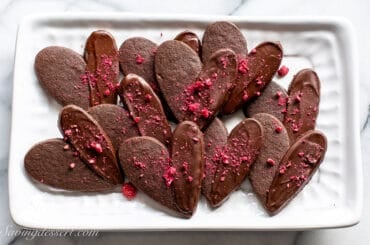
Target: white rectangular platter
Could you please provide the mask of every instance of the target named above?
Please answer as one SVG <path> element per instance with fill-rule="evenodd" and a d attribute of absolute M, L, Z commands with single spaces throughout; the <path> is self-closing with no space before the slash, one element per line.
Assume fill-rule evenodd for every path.
<path fill-rule="evenodd" d="M 198 16 L 160 16 L 119 13 L 56 13 L 30 16 L 24 19 L 19 28 L 15 60 L 11 144 L 9 168 L 9 186 L 11 215 L 16 223 L 22 226 L 33 228 L 68 229 L 133 230 L 271 230 L 304 229 L 351 226 L 359 222 L 362 206 L 362 165 L 360 157 L 358 110 L 358 86 L 356 49 L 351 25 L 343 19 L 287 18 L 265 18 Z M 112 33 L 116 39 L 118 47 L 128 37 L 141 36 L 160 43 L 168 39 L 172 39 L 180 32 L 186 29 L 194 31 L 201 37 L 206 25 L 217 20 L 229 20 L 238 25 L 247 39 L 249 50 L 262 41 L 280 41 L 284 49 L 283 63 L 291 69 L 285 78 L 273 78 L 276 82 L 287 87 L 294 74 L 302 68 L 313 68 L 318 74 L 322 83 L 320 111 L 316 128 L 326 133 L 328 140 L 328 151 L 320 168 L 311 181 L 297 197 L 278 215 L 271 217 L 266 213 L 258 202 L 247 181 L 220 208 L 213 210 L 202 199 L 194 216 L 188 220 L 171 216 L 163 212 L 141 192 L 134 201 L 127 201 L 119 191 L 106 194 L 83 194 L 46 190 L 38 186 L 26 175 L 23 164 L 23 158 L 30 147 L 39 141 L 50 138 L 61 137 L 57 124 L 58 113 L 61 107 L 41 89 L 35 75 L 33 65 L 36 54 L 45 47 L 52 45 L 58 45 L 70 48 L 82 54 L 86 39 L 93 30 L 104 29 Z M 241 113 L 225 120 L 229 132 L 241 117 Z"/>

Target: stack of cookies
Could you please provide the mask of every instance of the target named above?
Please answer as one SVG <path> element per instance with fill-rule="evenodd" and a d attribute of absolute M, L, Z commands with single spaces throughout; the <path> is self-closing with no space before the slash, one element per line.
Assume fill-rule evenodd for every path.
<path fill-rule="evenodd" d="M 41 142 L 33 146 L 26 155 L 24 160 L 26 172 L 33 180 L 52 187 L 79 192 L 110 192 L 121 184 L 123 193 L 131 200 L 134 196 L 137 188 L 168 209 L 169 213 L 189 218 L 195 211 L 202 193 L 212 208 L 219 207 L 248 178 L 263 207 L 272 215 L 276 214 L 296 196 L 309 181 L 323 160 L 327 145 L 325 136 L 315 129 L 320 99 L 320 81 L 316 73 L 310 69 L 301 70 L 294 77 L 287 91 L 272 80 L 276 72 L 280 76 L 286 75 L 288 68 L 281 65 L 283 50 L 281 44 L 276 42 L 262 42 L 248 52 L 246 39 L 234 23 L 220 21 L 211 24 L 206 28 L 201 41 L 196 34 L 190 31 L 185 31 L 159 45 L 143 37 L 133 37 L 125 40 L 118 50 L 115 40 L 111 34 L 102 30 L 95 31 L 87 39 L 84 56 L 64 47 L 54 46 L 46 47 L 37 54 L 35 61 L 35 72 L 44 91 L 63 106 L 59 118 L 59 126 L 62 137 Z M 229 134 L 222 121 L 224 116 L 232 114 L 242 109 L 246 117 Z M 124 76 L 120 82 L 120 71 Z M 177 126 L 172 130 L 170 123 Z"/>

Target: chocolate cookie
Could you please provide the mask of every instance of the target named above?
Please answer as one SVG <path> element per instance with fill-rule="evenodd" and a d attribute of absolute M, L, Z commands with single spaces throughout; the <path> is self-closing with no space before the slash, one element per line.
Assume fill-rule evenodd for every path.
<path fill-rule="evenodd" d="M 49 139 L 33 146 L 26 155 L 24 161 L 26 172 L 35 180 L 43 184 L 53 187 L 72 191 L 91 192 L 97 192 L 110 190 L 114 188 L 115 186 L 99 177 L 84 164 L 75 153 L 73 148 L 68 144 L 67 144 L 61 139 Z"/>
<path fill-rule="evenodd" d="M 74 104 L 86 109 L 89 107 L 89 99 L 90 99 L 88 83 L 85 76 L 86 63 L 85 62 L 81 55 L 70 49 L 57 46 L 50 46 L 40 51 L 36 56 L 34 65 L 36 74 L 42 88 L 59 103 L 62 105 Z"/>
<path fill-rule="evenodd" d="M 229 114 L 235 111 L 248 101 L 258 96 L 260 96 L 262 91 L 270 81 L 279 68 L 283 55 L 283 51 L 281 46 L 279 43 L 269 42 L 264 42 L 255 47 L 248 55 L 246 59 L 239 59 L 238 70 L 238 76 L 234 83 L 234 86 L 231 90 L 228 99 L 222 108 L 222 114 Z"/>
<path fill-rule="evenodd" d="M 236 56 L 233 51 L 226 49 L 219 50 L 211 56 L 209 60 L 205 62 L 203 68 L 199 57 L 191 48 L 182 42 L 174 40 L 170 40 L 165 42 L 158 47 L 155 59 L 155 65 L 157 80 L 160 86 L 162 92 L 176 119 L 181 122 L 187 120 L 197 123 L 200 128 L 203 128 L 210 123 L 217 114 L 224 101 L 225 96 L 236 76 Z"/>
<path fill-rule="evenodd" d="M 172 152 L 171 156 L 172 160 L 172 165 L 176 170 L 176 177 L 173 183 L 173 185 L 175 196 L 176 204 L 179 210 L 186 216 L 191 216 L 195 210 L 200 196 L 201 186 L 204 170 L 204 144 L 203 135 L 196 124 L 186 121 L 178 125 L 174 132 L 172 142 Z"/>
<path fill-rule="evenodd" d="M 63 108 L 59 117 L 60 129 L 66 140 L 71 143 L 78 153 L 81 159 L 93 170 L 100 176 L 113 184 L 118 184 L 123 182 L 123 179 L 120 173 L 119 167 L 116 159 L 115 150 L 109 138 L 100 125 L 84 110 L 74 105 L 70 105 Z"/>
<path fill-rule="evenodd" d="M 321 132 L 310 130 L 299 137 L 286 153 L 280 163 L 279 170 L 274 177 L 267 196 L 266 207 L 269 213 L 273 215 L 277 213 L 293 199 L 304 187 L 310 180 L 313 175 L 319 167 L 324 158 L 327 147 L 327 141 L 325 136 Z"/>
<path fill-rule="evenodd" d="M 293 142 L 301 135 L 306 132 L 315 128 L 317 116 L 319 111 L 320 93 L 320 81 L 317 75 L 313 70 L 309 69 L 303 69 L 296 74 L 293 79 L 289 87 L 288 92 L 289 97 L 288 98 L 286 112 L 284 119 L 284 123 L 289 135 L 291 142 Z"/>
<path fill-rule="evenodd" d="M 274 116 L 282 122 L 283 122 L 284 118 L 284 114 L 286 110 L 286 102 L 288 96 L 286 90 L 276 83 L 271 81 L 266 87 L 263 91 L 260 96 L 256 97 L 253 101 L 244 105 L 243 110 L 246 117 L 252 117 L 259 113 L 266 113 L 270 114 Z"/>
<path fill-rule="evenodd" d="M 121 146 L 119 152 L 119 157 L 121 165 L 131 182 L 154 200 L 186 217 L 190 217 L 195 210 L 199 199 L 201 184 L 201 180 L 203 176 L 204 160 L 204 146 L 202 133 L 194 122 L 185 121 L 179 124 L 175 130 L 172 141 L 172 154 L 170 154 L 164 145 L 154 138 L 145 136 L 139 137 L 134 137 L 127 140 Z"/>
<path fill-rule="evenodd" d="M 211 192 L 208 196 L 208 200 L 213 207 L 220 206 L 229 196 L 234 190 L 238 189 L 247 176 L 251 167 L 258 155 L 262 144 L 263 134 L 263 129 L 260 123 L 254 119 L 245 119 L 234 128 L 227 139 L 227 144 L 220 150 L 216 150 L 214 156 L 207 156 L 207 159 L 211 159 L 216 167 Z"/>
<path fill-rule="evenodd" d="M 209 60 L 210 58 L 217 50 L 226 48 L 233 50 L 238 57 L 244 57 L 248 54 L 247 47 L 247 43 L 243 35 L 240 31 L 238 27 L 234 24 L 230 22 L 222 21 L 218 21 L 220 22 L 215 22 L 207 26 L 203 36 L 202 45 L 202 60 L 205 61 Z"/>
<path fill-rule="evenodd" d="M 201 44 L 200 40 L 197 35 L 193 32 L 189 31 L 184 31 L 180 33 L 173 39 L 176 40 L 181 41 L 188 45 L 191 49 L 193 49 L 201 58 Z"/>
<path fill-rule="evenodd" d="M 227 143 L 228 133 L 222 121 L 216 117 L 213 121 L 207 128 L 204 132 L 205 152 L 205 161 L 204 178 L 202 182 L 202 193 L 208 201 L 212 200 L 212 185 L 214 182 L 214 178 L 218 162 L 213 160 L 216 153 L 221 152 L 223 148 Z"/>
<path fill-rule="evenodd" d="M 264 135 L 263 140 L 262 147 L 260 148 L 260 152 L 255 162 L 251 168 L 249 178 L 254 192 L 262 204 L 265 205 L 268 191 L 275 175 L 278 171 L 280 162 L 283 157 L 290 146 L 289 137 L 285 128 L 281 121 L 269 114 L 263 113 L 254 114 L 254 118 L 259 121 L 263 128 Z"/>
<path fill-rule="evenodd" d="M 114 149 L 118 150 L 120 146 L 126 139 L 140 135 L 138 128 L 127 110 L 117 105 L 109 104 L 101 104 L 88 109 L 88 113 L 96 120 L 106 133 L 110 139 L 113 145 Z"/>
<path fill-rule="evenodd" d="M 157 94 L 160 92 L 158 84 L 156 78 L 154 68 L 154 57 L 158 46 L 153 42 L 145 38 L 139 37 L 134 37 L 125 40 L 120 47 L 119 52 L 119 58 L 120 66 L 125 76 L 132 73 L 142 77 L 146 81 L 147 81 L 152 88 Z"/>
<path fill-rule="evenodd" d="M 87 73 L 90 90 L 90 105 L 93 106 L 104 103 L 116 104 L 117 100 L 116 85 L 119 81 L 119 72 L 118 51 L 115 40 L 111 34 L 103 30 L 99 30 L 92 33 L 87 40 L 85 48 L 85 57 L 87 64 Z"/>
<path fill-rule="evenodd" d="M 148 136 L 156 138 L 162 143 L 168 146 L 170 144 L 172 133 L 160 101 L 157 96 L 146 81 L 142 78 L 134 74 L 129 74 L 121 81 L 120 88 L 120 95 L 122 100 L 129 110 L 131 115 L 138 127 L 139 131 L 142 136 Z"/>

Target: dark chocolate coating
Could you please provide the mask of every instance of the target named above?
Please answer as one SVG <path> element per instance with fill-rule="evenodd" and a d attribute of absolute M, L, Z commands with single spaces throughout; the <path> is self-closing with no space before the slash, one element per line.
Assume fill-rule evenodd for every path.
<path fill-rule="evenodd" d="M 172 166 L 176 168 L 176 177 L 173 183 L 173 185 L 175 196 L 176 204 L 179 210 L 186 216 L 190 217 L 195 211 L 199 200 L 204 169 L 204 145 L 203 134 L 195 123 L 187 121 L 184 121 L 178 125 L 174 132 L 172 142 Z"/>
<path fill-rule="evenodd" d="M 88 113 L 96 120 L 106 133 L 111 140 L 114 147 L 114 149 L 118 150 L 120 146 L 126 139 L 140 135 L 138 128 L 127 110 L 117 105 L 109 104 L 101 104 L 88 109 Z"/>
<path fill-rule="evenodd" d="M 204 178 L 202 182 L 202 193 L 206 198 L 209 202 L 212 198 L 212 185 L 214 181 L 217 166 L 217 162 L 212 160 L 218 151 L 219 153 L 227 143 L 228 133 L 222 121 L 216 117 L 213 121 L 207 128 L 204 132 L 205 150 L 205 159 Z"/>
<path fill-rule="evenodd" d="M 188 31 L 184 31 L 180 33 L 173 39 L 176 40 L 181 41 L 188 45 L 191 49 L 193 49 L 201 58 L 201 43 L 199 38 L 194 32 Z"/>
<path fill-rule="evenodd" d="M 287 110 L 284 119 L 284 123 L 288 131 L 291 142 L 293 142 L 301 135 L 306 132 L 315 128 L 317 116 L 319 111 L 320 93 L 320 81 L 317 75 L 313 70 L 309 69 L 303 69 L 296 74 L 293 79 L 289 87 L 288 92 L 289 97 L 287 104 Z"/>
<path fill-rule="evenodd" d="M 70 142 L 79 154 L 80 158 L 92 169 L 100 176 L 114 184 L 118 184 L 124 182 L 120 172 L 116 157 L 115 150 L 111 141 L 100 125 L 96 122 L 94 118 L 81 108 L 74 105 L 68 105 L 62 109 L 59 118 L 60 128 L 62 133 L 68 142 Z"/>
<path fill-rule="evenodd" d="M 27 173 L 35 180 L 43 184 L 53 187 L 72 191 L 89 192 L 97 192 L 110 190 L 114 188 L 115 186 L 101 178 L 87 167 L 85 163 L 80 160 L 78 156 L 74 156 L 73 153 L 74 149 L 68 145 L 61 139 L 50 139 L 36 144 L 29 150 L 24 159 L 25 168 Z M 63 149 L 67 145 L 69 149 Z"/>
<path fill-rule="evenodd" d="M 247 43 L 243 35 L 240 31 L 238 27 L 234 24 L 230 22 L 223 21 L 219 21 L 208 25 L 204 33 L 202 43 L 202 60 L 205 61 L 209 60 L 210 58 L 217 50 L 227 48 L 233 50 L 237 56 L 245 57 L 248 53 L 247 48 Z"/>
<path fill-rule="evenodd" d="M 177 211 L 172 185 L 167 186 L 164 177 L 165 172 L 171 167 L 169 159 L 170 157 L 167 149 L 164 145 L 154 138 L 146 136 L 142 136 L 140 137 L 134 137 L 127 140 L 122 144 L 119 150 L 119 157 L 121 166 L 129 180 L 138 188 L 154 200 L 172 210 Z"/>
<path fill-rule="evenodd" d="M 38 53 L 36 57 L 34 66 L 37 77 L 43 89 L 59 103 L 64 106 L 70 104 L 74 104 L 86 109 L 89 107 L 89 90 L 88 83 L 81 80 L 81 76 L 85 74 L 86 64 L 81 55 L 70 49 L 57 46 L 52 46 L 45 48 Z"/>
<path fill-rule="evenodd" d="M 279 169 L 274 178 L 267 196 L 266 207 L 271 215 L 275 215 L 295 197 L 304 187 L 310 180 L 320 165 L 324 158 L 327 147 L 327 141 L 325 135 L 318 131 L 311 130 L 303 134 L 289 149 L 284 156 L 279 165 Z"/>
<path fill-rule="evenodd" d="M 212 186 L 212 196 L 210 202 L 213 207 L 220 206 L 229 196 L 234 190 L 238 189 L 247 176 L 251 167 L 258 155 L 263 141 L 263 129 L 260 123 L 254 119 L 246 119 L 241 122 L 233 129 L 228 138 L 227 145 L 223 148 L 221 152 L 217 152 L 213 158 L 217 163 L 214 182 Z"/>
<path fill-rule="evenodd" d="M 281 46 L 279 43 L 269 42 L 264 42 L 255 47 L 254 51 L 249 53 L 246 60 L 239 59 L 238 75 L 234 83 L 234 87 L 230 90 L 229 96 L 222 109 L 222 114 L 229 114 L 235 111 L 248 101 L 258 96 L 272 79 L 279 68 L 283 55 L 283 51 Z M 247 62 L 247 69 L 243 72 L 241 68 L 241 62 Z"/>
<path fill-rule="evenodd" d="M 252 166 L 250 171 L 249 178 L 255 194 L 256 194 L 262 205 L 265 205 L 267 193 L 270 187 L 274 177 L 279 168 L 279 164 L 282 158 L 290 147 L 289 137 L 286 130 L 281 121 L 280 121 L 275 117 L 269 114 L 263 113 L 254 114 L 254 118 L 260 122 L 263 128 L 264 135 L 263 139 L 263 143 L 258 156 L 255 162 Z M 268 163 L 268 160 L 272 160 L 274 163 L 273 165 Z M 276 128 L 281 128 L 281 132 L 277 132 Z"/>
<path fill-rule="evenodd" d="M 275 82 L 271 81 L 264 89 L 260 96 L 256 97 L 253 101 L 244 105 L 243 110 L 246 117 L 252 117 L 259 113 L 267 113 L 272 115 L 278 119 L 283 123 L 284 117 L 284 113 L 283 113 L 286 109 L 286 101 L 288 96 L 286 90 Z"/>
<path fill-rule="evenodd" d="M 125 40 L 120 47 L 119 52 L 119 60 L 121 68 L 125 76 L 132 73 L 142 77 L 146 81 L 149 83 L 152 88 L 157 94 L 160 92 L 158 84 L 156 80 L 154 68 L 154 58 L 157 48 L 157 44 L 145 38 L 141 37 L 134 37 Z M 142 63 L 136 61 L 138 54 L 144 59 Z"/>
<path fill-rule="evenodd" d="M 162 143 L 167 146 L 170 144 L 172 135 L 171 129 L 169 125 L 163 108 L 159 99 L 146 81 L 142 78 L 134 74 L 128 74 L 121 82 L 120 87 L 120 91 L 119 93 L 122 100 L 129 110 L 132 117 L 137 120 L 137 124 L 139 131 L 142 136 L 148 136 L 156 138 Z"/>
<path fill-rule="evenodd" d="M 174 40 L 170 40 L 165 42 L 159 46 L 155 58 L 155 64 L 157 79 L 163 94 L 171 109 L 174 115 L 180 122 L 186 120 L 196 122 L 201 129 L 208 125 L 217 114 L 219 109 L 222 105 L 226 94 L 236 75 L 236 54 L 230 50 L 226 49 L 219 50 L 205 63 L 203 68 L 200 60 L 196 53 L 188 46 L 182 42 Z"/>
<path fill-rule="evenodd" d="M 87 72 L 90 77 L 89 79 L 90 95 L 90 105 L 93 106 L 104 103 L 115 104 L 117 103 L 116 85 L 119 81 L 119 70 L 118 51 L 114 37 L 109 32 L 102 30 L 92 32 L 87 40 L 85 48 L 85 57 L 87 64 Z"/>

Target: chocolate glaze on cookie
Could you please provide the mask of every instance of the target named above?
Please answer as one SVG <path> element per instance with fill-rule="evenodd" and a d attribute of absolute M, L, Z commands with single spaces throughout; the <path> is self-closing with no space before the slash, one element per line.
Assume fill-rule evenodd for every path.
<path fill-rule="evenodd" d="M 176 177 L 173 183 L 173 185 L 175 196 L 176 204 L 179 210 L 186 216 L 190 217 L 195 210 L 200 196 L 201 184 L 203 178 L 204 166 L 204 145 L 203 134 L 195 123 L 186 121 L 178 125 L 174 132 L 172 142 L 172 165 L 176 170 Z"/>
<path fill-rule="evenodd" d="M 252 166 L 250 171 L 249 178 L 254 192 L 262 204 L 265 205 L 266 201 L 266 197 L 274 177 L 279 168 L 279 164 L 282 158 L 290 147 L 289 137 L 286 130 L 281 121 L 269 114 L 263 113 L 254 114 L 254 118 L 259 121 L 263 128 L 264 133 L 263 142 L 260 152 L 255 162 Z"/>
<path fill-rule="evenodd" d="M 217 161 L 217 166 L 215 174 L 214 182 L 212 186 L 212 192 L 210 202 L 213 207 L 220 206 L 229 196 L 234 190 L 238 189 L 247 176 L 251 167 L 259 153 L 262 144 L 263 134 L 263 129 L 260 123 L 254 119 L 245 119 L 233 129 L 228 138 L 227 145 L 213 157 L 213 161 Z"/>
<path fill-rule="evenodd" d="M 201 129 L 208 125 L 217 114 L 219 109 L 223 103 L 226 94 L 236 75 L 236 56 L 234 52 L 228 49 L 222 49 L 217 51 L 204 65 L 203 69 L 198 55 L 188 46 L 182 42 L 171 40 L 165 42 L 159 46 L 155 60 L 156 75 L 163 94 L 171 109 L 175 117 L 180 121 L 188 120 L 197 123 Z"/>
<path fill-rule="evenodd" d="M 320 93 L 320 81 L 317 75 L 313 70 L 309 69 L 303 69 L 296 74 L 293 79 L 289 87 L 288 92 L 289 97 L 287 103 L 286 113 L 284 119 L 284 123 L 288 131 L 289 137 L 293 143 L 299 136 L 307 131 L 312 130 L 315 128 L 317 116 L 319 111 Z"/>
<path fill-rule="evenodd" d="M 114 149 L 118 150 L 120 146 L 126 139 L 137 136 L 140 136 L 140 134 L 137 126 L 127 110 L 117 105 L 109 104 L 101 104 L 88 109 L 88 113 L 96 120 L 106 133 L 111 140 L 114 147 Z"/>
<path fill-rule="evenodd" d="M 167 146 L 170 144 L 172 133 L 162 106 L 159 99 L 146 81 L 142 78 L 134 74 L 128 74 L 121 82 L 120 87 L 120 91 L 119 93 L 122 100 L 130 112 L 130 114 L 137 125 L 140 133 L 143 136 L 148 136 L 156 138 L 162 143 Z"/>
<path fill-rule="evenodd" d="M 74 105 L 70 105 L 63 108 L 59 117 L 60 129 L 66 140 L 71 143 L 76 150 L 83 161 L 101 177 L 114 184 L 122 183 L 123 181 L 116 158 L 115 150 L 109 138 L 100 125 L 94 120 L 92 116 L 82 109 Z"/>
<path fill-rule="evenodd" d="M 275 82 L 271 81 L 266 87 L 263 91 L 260 96 L 256 97 L 253 101 L 244 105 L 243 110 L 246 117 L 252 117 L 256 114 L 261 113 L 266 113 L 270 114 L 274 116 L 282 122 L 283 122 L 284 118 L 284 114 L 286 110 L 286 102 L 288 96 L 286 90 Z"/>
<path fill-rule="evenodd" d="M 240 31 L 238 27 L 234 24 L 230 22 L 222 21 L 218 21 L 220 22 L 215 22 L 209 25 L 206 29 L 203 36 L 202 45 L 202 60 L 205 61 L 209 60 L 210 58 L 217 50 L 226 48 L 233 50 L 238 57 L 244 57 L 248 54 L 247 47 L 247 43 L 243 35 Z"/>
<path fill-rule="evenodd" d="M 186 43 L 184 44 L 186 44 L 192 49 L 201 57 L 201 44 L 200 40 L 197 35 L 193 32 L 189 31 L 184 31 L 180 33 L 173 39 Z"/>
<path fill-rule="evenodd" d="M 310 130 L 305 133 L 300 137 L 296 141 L 289 149 L 280 162 L 279 169 L 274 178 L 267 196 L 266 207 L 268 211 L 271 215 L 275 215 L 277 213 L 293 199 L 304 187 L 310 180 L 320 165 L 324 158 L 327 147 L 327 141 L 325 136 L 321 132 Z"/>
<path fill-rule="evenodd" d="M 262 91 L 270 81 L 279 68 L 283 55 L 283 51 L 280 43 L 268 42 L 264 42 L 255 47 L 248 55 L 246 59 L 239 59 L 238 70 L 238 76 L 234 83 L 234 87 L 231 89 L 228 100 L 225 103 L 222 109 L 222 114 L 229 114 L 235 111 L 248 101 L 258 96 L 260 96 Z"/>
<path fill-rule="evenodd" d="M 50 139 L 36 144 L 27 153 L 24 160 L 25 168 L 28 174 L 35 180 L 43 184 L 53 187 L 72 191 L 91 192 L 99 192 L 113 189 L 115 186 L 101 178 L 83 163 L 76 154 L 74 154 L 75 151 L 71 145 L 65 143 L 62 139 Z"/>
<path fill-rule="evenodd" d="M 205 159 L 204 178 L 202 182 L 202 193 L 206 198 L 209 202 L 212 198 L 212 185 L 214 181 L 215 174 L 217 166 L 217 161 L 214 161 L 214 157 L 217 152 L 221 152 L 223 148 L 227 143 L 228 133 L 222 121 L 216 117 L 213 121 L 207 128 L 204 132 L 205 150 Z"/>
<path fill-rule="evenodd" d="M 119 72 L 118 51 L 115 40 L 111 34 L 103 30 L 99 30 L 92 33 L 87 40 L 85 48 L 85 57 L 87 64 L 87 70 L 86 74 L 88 78 L 90 90 L 90 105 L 93 106 L 104 103 L 116 104 L 117 100 L 116 85 L 119 81 Z"/>
<path fill-rule="evenodd" d="M 62 105 L 74 104 L 86 109 L 89 107 L 89 91 L 88 82 L 83 79 L 86 67 L 86 64 L 81 55 L 70 49 L 57 46 L 51 46 L 46 48 L 45 48 L 38 53 L 35 59 L 35 71 L 42 88 L 59 103 Z"/>

